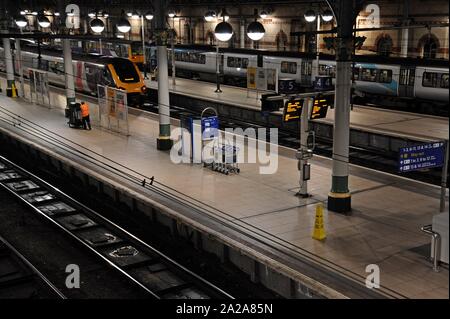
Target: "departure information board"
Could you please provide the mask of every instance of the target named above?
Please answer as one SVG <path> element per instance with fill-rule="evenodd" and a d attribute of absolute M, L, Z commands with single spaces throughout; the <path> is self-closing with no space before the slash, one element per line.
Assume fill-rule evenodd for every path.
<path fill-rule="evenodd" d="M 285 105 L 283 115 L 283 121 L 286 123 L 293 121 L 299 120 L 301 116 L 304 100 L 292 100 L 285 103 Z"/>
<path fill-rule="evenodd" d="M 399 151 L 399 171 L 403 173 L 408 172 L 424 169 L 432 168 L 437 167 L 442 167 L 444 163 L 445 142 L 437 142 L 435 143 L 431 143 L 413 146 L 402 148 Z"/>
<path fill-rule="evenodd" d="M 322 97 L 318 96 L 320 97 L 315 98 L 314 101 L 313 107 L 311 111 L 311 120 L 322 119 L 327 117 L 328 109 L 331 108 L 334 102 L 334 98 L 332 96 Z"/>

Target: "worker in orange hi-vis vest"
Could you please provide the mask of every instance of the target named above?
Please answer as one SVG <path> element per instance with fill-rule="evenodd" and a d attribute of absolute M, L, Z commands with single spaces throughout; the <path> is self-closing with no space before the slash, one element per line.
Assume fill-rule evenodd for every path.
<path fill-rule="evenodd" d="M 89 129 L 89 130 L 93 129 L 91 127 L 89 110 L 89 106 L 86 102 L 82 101 L 81 106 L 80 105 L 82 118 L 83 127 L 85 130 Z"/>

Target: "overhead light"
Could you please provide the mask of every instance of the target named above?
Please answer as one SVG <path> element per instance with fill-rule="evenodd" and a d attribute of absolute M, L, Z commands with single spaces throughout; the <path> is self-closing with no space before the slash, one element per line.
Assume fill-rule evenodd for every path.
<path fill-rule="evenodd" d="M 38 14 L 38 12 L 37 11 L 34 11 L 31 13 L 33 16 L 37 16 Z"/>
<path fill-rule="evenodd" d="M 124 18 L 121 18 L 117 24 L 117 29 L 122 33 L 127 33 L 131 30 L 131 26 L 128 20 Z"/>
<path fill-rule="evenodd" d="M 124 38 L 124 34 L 117 34 L 116 37 L 119 38 Z"/>
<path fill-rule="evenodd" d="M 26 18 L 21 15 L 22 16 L 18 16 L 15 20 L 16 25 L 20 28 L 22 28 L 26 26 L 27 26 L 28 22 Z"/>
<path fill-rule="evenodd" d="M 108 18 L 109 16 L 109 15 L 105 10 L 102 14 L 102 15 L 104 18 Z"/>
<path fill-rule="evenodd" d="M 25 10 L 21 10 L 20 13 L 20 15 L 26 15 L 26 11 Z"/>
<path fill-rule="evenodd" d="M 101 19 L 97 18 L 91 20 L 90 25 L 91 28 L 94 33 L 101 33 L 103 32 L 105 28 L 105 24 L 104 23 Z"/>
<path fill-rule="evenodd" d="M 41 28 L 46 28 L 50 27 L 51 24 L 50 21 L 46 16 L 42 15 L 38 17 L 38 22 L 39 26 L 43 27 Z"/>
<path fill-rule="evenodd" d="M 216 18 L 216 13 L 214 11 L 210 10 L 211 11 L 206 12 L 205 17 L 205 21 L 210 22 L 214 21 Z"/>
<path fill-rule="evenodd" d="M 225 8 L 223 8 L 221 13 L 221 17 L 224 22 L 227 22 L 228 21 L 230 17 L 228 13 Z"/>
<path fill-rule="evenodd" d="M 67 16 L 72 17 L 74 16 L 74 9 L 69 10 L 71 11 L 66 12 L 67 14 Z"/>
<path fill-rule="evenodd" d="M 232 26 L 228 23 L 224 21 L 218 24 L 215 29 L 215 37 L 220 41 L 225 42 L 230 40 L 231 39 L 233 35 L 233 31 Z"/>
<path fill-rule="evenodd" d="M 268 16 L 268 12 L 264 10 L 263 9 L 260 13 L 260 17 L 263 19 L 266 19 Z"/>
<path fill-rule="evenodd" d="M 258 41 L 262 39 L 263 38 L 265 34 L 265 30 L 263 26 L 260 22 L 256 21 L 254 21 L 250 23 L 247 29 L 247 34 L 250 39 L 254 41 Z"/>
<path fill-rule="evenodd" d="M 153 20 L 154 16 L 154 14 L 150 11 L 145 14 L 145 18 L 148 20 Z"/>
<path fill-rule="evenodd" d="M 60 13 L 58 12 L 54 12 L 54 15 L 59 17 L 60 15 Z"/>
<path fill-rule="evenodd" d="M 311 9 L 307 11 L 306 12 L 304 15 L 305 20 L 308 22 L 314 22 L 316 19 L 316 13 L 312 10 Z"/>
<path fill-rule="evenodd" d="M 127 12 L 127 16 L 130 17 L 132 17 L 133 13 L 131 12 Z"/>
<path fill-rule="evenodd" d="M 170 18 L 174 18 L 176 15 L 176 14 L 175 10 L 171 9 L 168 11 L 168 15 Z"/>
<path fill-rule="evenodd" d="M 88 15 L 90 18 L 94 18 L 96 16 L 96 12 L 89 12 Z"/>
<path fill-rule="evenodd" d="M 322 16 L 322 19 L 326 22 L 328 22 L 332 20 L 334 16 L 333 15 L 332 11 L 328 9 L 324 11 L 321 16 Z"/>
<path fill-rule="evenodd" d="M 135 19 L 139 19 L 140 16 L 138 12 L 136 11 L 135 10 L 132 14 L 132 18 Z"/>

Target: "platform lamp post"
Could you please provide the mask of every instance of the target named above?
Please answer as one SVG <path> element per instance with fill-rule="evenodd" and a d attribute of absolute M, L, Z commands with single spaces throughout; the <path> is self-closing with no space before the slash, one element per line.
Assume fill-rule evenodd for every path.
<path fill-rule="evenodd" d="M 20 93 L 21 97 L 25 97 L 24 86 L 24 81 L 23 66 L 22 59 L 20 38 L 16 38 L 16 50 L 17 60 L 19 72 L 21 89 L 20 88 Z M 23 28 L 24 28 L 28 25 L 28 21 L 23 15 L 19 15 L 15 20 L 16 25 L 19 27 L 21 35 L 23 32 Z"/>
<path fill-rule="evenodd" d="M 93 32 L 97 34 L 101 34 L 104 30 L 105 29 L 105 25 L 103 21 L 100 19 L 98 17 L 97 12 L 94 19 L 90 21 L 90 27 Z M 101 56 L 103 53 L 102 42 L 101 35 L 99 38 L 99 52 Z"/>
<path fill-rule="evenodd" d="M 145 19 L 146 20 L 150 22 L 154 19 L 154 15 L 152 11 L 148 11 L 144 16 L 143 14 L 141 18 L 142 28 L 142 38 L 143 54 L 144 62 L 143 60 L 144 77 L 147 78 L 147 58 L 145 46 L 145 38 L 144 34 L 145 24 Z"/>
<path fill-rule="evenodd" d="M 176 14 L 175 10 L 171 9 L 168 11 L 168 15 L 172 20 L 171 39 L 171 57 L 172 77 L 172 84 L 174 89 L 175 89 L 176 83 L 176 74 L 175 55 L 175 20 Z"/>
<path fill-rule="evenodd" d="M 11 49 L 10 41 L 9 37 L 3 37 L 3 44 L 5 63 L 6 67 L 7 79 L 7 83 L 6 92 L 8 97 L 17 97 L 17 89 L 15 85 L 14 69 L 13 60 Z M 5 33 L 9 33 L 8 28 L 8 20 L 5 14 L 4 18 L 0 16 L 0 32 Z M 2 14 L 0 11 L 0 15 Z"/>
<path fill-rule="evenodd" d="M 120 33 L 125 34 L 131 31 L 131 25 L 127 18 L 122 14 L 122 16 L 117 23 L 116 26 L 117 29 Z"/>
<path fill-rule="evenodd" d="M 310 23 L 317 21 L 317 32 L 321 31 L 321 19 L 325 22 L 330 22 L 334 17 L 333 13 L 331 10 L 327 9 L 321 13 L 317 13 L 313 10 L 312 9 L 305 12 L 304 17 L 307 22 Z M 320 48 L 319 37 L 320 39 L 319 33 L 317 33 L 316 36 L 316 59 L 317 65 L 316 76 L 319 76 L 319 62 Z"/>
<path fill-rule="evenodd" d="M 255 20 L 249 24 L 248 28 L 247 29 L 247 35 L 253 42 L 255 50 L 256 49 L 255 44 L 259 41 L 264 37 L 265 33 L 265 29 L 263 25 L 259 22 L 257 21 L 258 13 L 257 9 L 255 9 Z"/>
<path fill-rule="evenodd" d="M 214 32 L 217 39 L 222 42 L 227 42 L 232 38 L 233 34 L 233 29 L 231 25 L 227 22 L 226 21 L 226 17 L 227 16 L 223 15 L 223 21 L 219 23 L 216 27 Z M 220 85 L 220 61 L 219 46 L 217 43 L 216 48 L 216 81 L 217 87 L 215 91 L 215 93 L 222 93 L 222 91 Z"/>

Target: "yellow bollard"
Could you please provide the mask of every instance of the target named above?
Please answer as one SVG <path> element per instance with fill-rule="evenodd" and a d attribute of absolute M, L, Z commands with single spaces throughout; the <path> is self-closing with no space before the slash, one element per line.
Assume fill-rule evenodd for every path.
<path fill-rule="evenodd" d="M 12 98 L 17 98 L 17 90 L 14 83 L 12 83 Z"/>
<path fill-rule="evenodd" d="M 323 205 L 319 203 L 316 207 L 316 212 L 314 228 L 312 238 L 321 241 L 325 239 L 326 239 L 326 234 L 324 226 L 323 209 Z"/>

